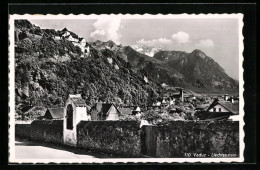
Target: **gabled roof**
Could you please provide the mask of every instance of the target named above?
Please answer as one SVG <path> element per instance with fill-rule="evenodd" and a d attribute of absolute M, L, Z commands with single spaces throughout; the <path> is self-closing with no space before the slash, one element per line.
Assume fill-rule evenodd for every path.
<path fill-rule="evenodd" d="M 141 110 L 139 106 L 135 106 L 133 110 L 134 111 L 140 112 Z"/>
<path fill-rule="evenodd" d="M 87 107 L 87 111 L 90 111 L 91 109 L 92 108 L 88 105 L 85 107 Z"/>
<path fill-rule="evenodd" d="M 53 119 L 65 118 L 64 117 L 64 108 L 48 108 L 46 112 L 47 114 L 48 110 L 51 115 Z"/>
<path fill-rule="evenodd" d="M 102 106 L 102 113 L 105 115 L 107 115 L 108 112 L 113 105 L 114 104 L 103 103 Z"/>
<path fill-rule="evenodd" d="M 78 41 L 83 41 L 85 39 L 82 37 L 77 38 L 80 40 Z"/>
<path fill-rule="evenodd" d="M 15 89 L 15 91 L 16 95 L 17 95 L 23 98 L 28 98 L 28 97 L 23 91 L 19 89 Z"/>
<path fill-rule="evenodd" d="M 239 114 L 239 103 L 224 102 L 220 102 L 220 100 L 218 103 L 234 114 Z"/>
<path fill-rule="evenodd" d="M 107 115 L 112 106 L 116 107 L 115 108 L 119 113 L 120 115 L 121 113 L 115 105 L 110 103 L 103 103 L 97 102 L 99 103 L 96 103 L 94 107 L 91 109 L 96 109 L 97 111 L 103 115 Z"/>
<path fill-rule="evenodd" d="M 75 97 L 71 98 L 71 99 L 73 103 L 76 107 L 86 107 L 87 106 L 84 99 L 78 97 Z"/>
<path fill-rule="evenodd" d="M 239 114 L 239 103 L 234 103 L 223 101 L 218 101 L 217 99 L 215 100 L 214 100 L 212 104 L 207 108 L 207 112 L 209 110 L 218 104 L 222 106 L 232 113 L 235 114 Z"/>
<path fill-rule="evenodd" d="M 178 92 L 174 92 L 170 94 L 174 96 L 180 95 L 180 93 Z"/>

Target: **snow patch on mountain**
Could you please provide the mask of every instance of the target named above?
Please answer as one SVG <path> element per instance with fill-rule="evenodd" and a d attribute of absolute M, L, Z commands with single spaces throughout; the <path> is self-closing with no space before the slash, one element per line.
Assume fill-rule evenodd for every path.
<path fill-rule="evenodd" d="M 153 57 L 156 52 L 157 54 L 157 52 L 162 50 L 161 48 L 157 48 L 150 46 L 143 45 L 139 44 L 140 45 L 131 45 L 132 48 L 138 52 L 144 54 L 148 56 Z"/>

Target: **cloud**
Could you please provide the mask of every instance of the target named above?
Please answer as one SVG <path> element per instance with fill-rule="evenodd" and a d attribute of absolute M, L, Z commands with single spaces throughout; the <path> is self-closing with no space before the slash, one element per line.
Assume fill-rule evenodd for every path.
<path fill-rule="evenodd" d="M 92 32 L 91 32 L 90 36 L 93 40 L 97 40 L 106 41 L 111 40 L 118 44 L 121 36 L 118 32 L 121 27 L 121 19 L 117 18 L 101 18 L 103 19 L 98 19 L 93 25 L 93 26 L 95 30 Z"/>
<path fill-rule="evenodd" d="M 180 31 L 177 33 L 172 35 L 172 39 L 174 39 L 177 43 L 182 44 L 187 43 L 189 41 L 189 37 L 190 37 L 188 33 Z"/>
<path fill-rule="evenodd" d="M 158 39 L 147 40 L 141 39 L 136 42 L 138 43 L 136 44 L 148 45 L 146 46 L 160 47 L 164 47 L 166 45 L 170 45 L 172 42 L 172 40 L 164 38 L 160 38 Z"/>
<path fill-rule="evenodd" d="M 215 46 L 214 42 L 210 39 L 203 39 L 205 40 L 200 40 L 198 44 L 196 45 L 203 47 L 211 47 Z"/>

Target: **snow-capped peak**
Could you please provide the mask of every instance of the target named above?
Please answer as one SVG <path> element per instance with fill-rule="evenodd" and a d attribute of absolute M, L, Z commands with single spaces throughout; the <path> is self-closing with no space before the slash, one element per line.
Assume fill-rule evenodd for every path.
<path fill-rule="evenodd" d="M 157 48 L 150 46 L 148 46 L 140 44 L 138 45 L 131 45 L 132 48 L 138 52 L 146 55 L 152 57 L 154 56 L 154 54 L 163 49 L 159 48 Z"/>

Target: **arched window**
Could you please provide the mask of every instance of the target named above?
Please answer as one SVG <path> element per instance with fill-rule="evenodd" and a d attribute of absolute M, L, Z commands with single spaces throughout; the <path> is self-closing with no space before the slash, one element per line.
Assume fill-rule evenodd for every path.
<path fill-rule="evenodd" d="M 70 103 L 67 107 L 67 114 L 66 112 L 67 116 L 66 115 L 67 122 L 67 129 L 68 129 L 72 130 L 73 128 L 73 108 L 71 104 Z"/>

